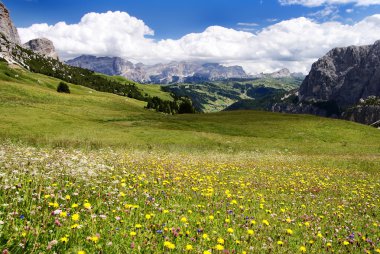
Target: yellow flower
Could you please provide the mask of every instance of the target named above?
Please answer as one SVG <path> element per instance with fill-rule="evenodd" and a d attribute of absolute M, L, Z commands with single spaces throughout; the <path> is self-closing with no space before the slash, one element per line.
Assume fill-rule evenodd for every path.
<path fill-rule="evenodd" d="M 75 229 L 79 227 L 79 224 L 73 224 L 71 227 L 71 229 Z"/>
<path fill-rule="evenodd" d="M 99 237 L 97 236 L 93 236 L 89 238 L 90 240 L 91 241 L 95 243 L 97 243 L 99 241 Z"/>
<path fill-rule="evenodd" d="M 376 253 L 380 253 L 380 248 L 378 248 L 376 249 L 375 250 Z"/>
<path fill-rule="evenodd" d="M 285 243 L 284 242 L 280 240 L 281 241 L 277 241 L 277 244 L 281 246 Z"/>
<path fill-rule="evenodd" d="M 187 222 L 187 218 L 186 217 L 182 217 L 181 219 L 181 223 L 182 222 L 186 223 Z"/>
<path fill-rule="evenodd" d="M 344 245 L 346 246 L 350 244 L 348 241 L 344 241 L 343 244 Z"/>
<path fill-rule="evenodd" d="M 67 217 L 67 212 L 62 212 L 58 215 L 63 218 Z"/>
<path fill-rule="evenodd" d="M 163 212 L 164 214 L 169 213 L 169 210 L 163 210 Z"/>
<path fill-rule="evenodd" d="M 47 199 L 51 197 L 51 196 L 52 195 L 48 194 L 43 196 L 45 197 L 43 198 Z"/>
<path fill-rule="evenodd" d="M 224 246 L 223 246 L 219 244 L 215 246 L 215 249 L 219 251 L 223 251 L 224 250 Z"/>
<path fill-rule="evenodd" d="M 208 234 L 203 234 L 202 237 L 203 239 L 208 240 L 209 240 Z"/>
<path fill-rule="evenodd" d="M 228 228 L 227 231 L 229 233 L 233 233 L 234 231 L 232 228 Z"/>
<path fill-rule="evenodd" d="M 91 204 L 89 202 L 85 202 L 87 203 L 84 203 L 83 207 L 84 205 L 84 208 L 89 209 L 91 209 Z"/>
<path fill-rule="evenodd" d="M 131 233 L 130 231 L 130 236 L 136 236 L 137 234 L 137 233 L 132 231 Z"/>
<path fill-rule="evenodd" d="M 289 217 L 288 219 L 287 217 L 286 222 L 291 223 L 292 221 Z"/>
<path fill-rule="evenodd" d="M 69 239 L 67 237 L 63 237 L 59 239 L 61 240 L 60 241 L 63 243 L 67 243 Z"/>
<path fill-rule="evenodd" d="M 66 200 L 70 200 L 71 199 L 70 195 L 66 195 L 65 198 Z"/>
<path fill-rule="evenodd" d="M 175 249 L 175 245 L 172 243 L 168 241 L 165 241 L 164 244 L 165 247 L 169 249 Z"/>
<path fill-rule="evenodd" d="M 193 246 L 189 244 L 187 245 L 186 245 L 185 249 L 188 251 L 193 250 Z"/>
<path fill-rule="evenodd" d="M 210 215 L 209 218 L 210 220 L 214 220 L 214 216 L 212 215 Z"/>
<path fill-rule="evenodd" d="M 255 219 L 254 221 L 253 219 L 251 222 L 252 225 L 255 225 L 256 223 Z"/>
<path fill-rule="evenodd" d="M 225 242 L 223 238 L 218 238 L 217 241 L 219 244 L 224 244 L 224 242 Z"/>
<path fill-rule="evenodd" d="M 305 253 L 306 253 L 306 247 L 305 246 L 301 246 L 299 249 L 300 252 Z"/>
<path fill-rule="evenodd" d="M 213 254 L 209 251 L 207 250 L 202 253 L 204 254 Z"/>
<path fill-rule="evenodd" d="M 314 240 L 310 240 L 309 242 L 310 244 L 314 244 Z"/>
<path fill-rule="evenodd" d="M 267 220 L 263 220 L 262 223 L 267 226 L 269 226 L 269 221 Z"/>
<path fill-rule="evenodd" d="M 135 228 L 140 229 L 138 228 L 142 228 L 142 225 L 141 224 L 137 224 L 136 223 Z"/>
<path fill-rule="evenodd" d="M 151 220 L 151 216 L 152 215 L 149 214 L 145 215 L 145 218 L 149 220 L 150 218 Z"/>
<path fill-rule="evenodd" d="M 286 230 L 287 234 L 292 235 L 293 234 L 293 230 L 289 229 Z"/>
<path fill-rule="evenodd" d="M 317 235 L 317 237 L 322 238 L 323 238 L 323 235 L 319 232 Z"/>
<path fill-rule="evenodd" d="M 225 223 L 230 223 L 230 219 L 226 218 L 228 219 L 225 219 Z"/>
<path fill-rule="evenodd" d="M 28 232 L 23 231 L 25 232 L 22 232 L 21 236 L 24 237 L 26 237 L 27 233 Z"/>
<path fill-rule="evenodd" d="M 56 208 L 60 207 L 59 206 L 59 205 L 56 201 L 54 204 L 53 202 L 53 207 Z"/>
<path fill-rule="evenodd" d="M 248 235 L 253 235 L 254 233 L 254 231 L 250 229 L 248 230 L 247 231 Z"/>
<path fill-rule="evenodd" d="M 78 251 L 77 254 L 86 254 L 85 251 Z"/>
<path fill-rule="evenodd" d="M 80 215 L 78 214 L 73 214 L 72 217 L 73 222 L 74 221 L 78 221 L 80 219 Z"/>
<path fill-rule="evenodd" d="M 331 247 L 332 245 L 329 241 L 326 245 L 326 247 Z"/>
<path fill-rule="evenodd" d="M 77 208 L 78 206 L 78 204 L 74 203 L 74 205 L 73 203 L 71 207 L 73 208 Z"/>

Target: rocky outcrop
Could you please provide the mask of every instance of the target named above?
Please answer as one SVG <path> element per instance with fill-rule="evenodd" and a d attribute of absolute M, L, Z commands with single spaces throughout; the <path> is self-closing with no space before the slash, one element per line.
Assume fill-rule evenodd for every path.
<path fill-rule="evenodd" d="M 9 12 L 2 2 L 0 2 L 0 32 L 3 33 L 7 40 L 16 44 L 21 44 L 20 38 L 18 32 L 11 19 L 10 16 Z"/>
<path fill-rule="evenodd" d="M 31 40 L 23 45 L 24 47 L 33 51 L 41 55 L 52 58 L 58 60 L 58 55 L 55 49 L 53 42 L 48 39 L 44 38 L 37 38 L 39 39 L 35 39 Z"/>
<path fill-rule="evenodd" d="M 300 88 L 299 93 L 300 101 L 333 101 L 344 110 L 349 107 L 358 104 L 360 99 L 365 99 L 371 96 L 380 96 L 380 40 L 373 45 L 367 46 L 354 46 L 343 48 L 336 48 L 332 50 L 326 55 L 313 64 L 310 73 L 305 79 Z"/>
<path fill-rule="evenodd" d="M 227 67 L 219 64 L 212 63 L 204 64 L 193 62 L 188 62 L 184 61 L 178 62 L 171 62 L 167 64 L 145 65 L 140 63 L 134 64 L 121 58 L 115 57 L 80 56 L 80 57 L 67 61 L 66 63 L 73 66 L 80 67 L 109 75 L 120 75 L 132 80 L 143 83 L 152 83 L 163 84 L 187 82 L 210 81 L 221 80 L 231 78 L 244 78 L 248 77 L 242 67 L 236 66 Z"/>
<path fill-rule="evenodd" d="M 323 116 L 341 118 L 366 124 L 371 124 L 376 121 L 380 120 L 380 105 L 368 104 L 363 104 L 363 102 L 372 101 L 372 98 L 380 97 L 380 41 L 376 41 L 373 45 L 361 46 L 353 46 L 342 48 L 336 48 L 332 50 L 313 64 L 310 72 L 303 82 L 298 92 L 297 99 L 290 102 L 285 99 L 281 102 L 276 103 L 272 108 L 273 111 L 292 113 L 308 113 Z"/>

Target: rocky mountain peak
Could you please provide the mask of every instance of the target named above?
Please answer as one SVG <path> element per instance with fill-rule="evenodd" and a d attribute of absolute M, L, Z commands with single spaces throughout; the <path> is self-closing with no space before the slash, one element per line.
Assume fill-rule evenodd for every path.
<path fill-rule="evenodd" d="M 0 0 L 0 32 L 3 33 L 7 40 L 16 44 L 21 44 L 20 38 L 17 30 L 12 21 L 8 10 L 2 2 Z"/>
<path fill-rule="evenodd" d="M 375 43 L 376 44 L 363 46 L 353 46 L 342 48 L 336 48 L 327 53 L 326 55 L 313 64 L 310 73 L 305 79 L 300 89 L 300 100 L 311 101 L 309 100 L 320 101 L 333 101 L 343 108 L 349 107 L 358 103 L 360 99 L 365 99 L 370 96 L 380 96 L 380 40 Z"/>
<path fill-rule="evenodd" d="M 41 55 L 53 58 L 59 60 L 58 55 L 55 49 L 53 42 L 46 38 L 39 38 L 31 40 L 23 45 L 24 47 L 33 51 Z"/>

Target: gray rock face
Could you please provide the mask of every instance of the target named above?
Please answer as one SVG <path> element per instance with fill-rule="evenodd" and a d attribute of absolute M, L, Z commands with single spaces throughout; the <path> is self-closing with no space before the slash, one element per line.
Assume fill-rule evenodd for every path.
<path fill-rule="evenodd" d="M 203 64 L 192 62 L 180 61 L 182 62 L 172 62 L 167 64 L 145 65 L 140 63 L 134 64 L 121 58 L 115 57 L 80 56 L 80 57 L 65 62 L 70 65 L 84 68 L 109 75 L 120 75 L 132 80 L 143 83 L 152 83 L 163 84 L 198 81 L 211 81 L 232 78 L 243 78 L 248 77 L 242 67 L 238 66 L 225 67 L 219 64 L 209 63 L 211 64 Z"/>
<path fill-rule="evenodd" d="M 11 19 L 10 20 L 10 16 L 9 12 L 2 2 L 0 2 L 0 32 L 4 34 L 4 35 L 9 41 L 20 45 L 21 43 L 18 32 Z"/>
<path fill-rule="evenodd" d="M 336 48 L 332 50 L 326 55 L 313 64 L 310 74 L 306 77 L 299 90 L 299 97 L 301 101 L 335 101 L 340 107 L 344 109 L 358 103 L 360 99 L 365 99 L 370 96 L 380 96 L 380 40 L 373 45 L 367 46 L 352 46 L 344 48 Z"/>
<path fill-rule="evenodd" d="M 36 53 L 37 53 L 44 56 L 59 60 L 58 55 L 55 49 L 53 42 L 48 39 L 44 38 L 37 38 L 39 39 L 35 39 L 31 40 L 23 45 L 24 47 L 33 51 Z"/>

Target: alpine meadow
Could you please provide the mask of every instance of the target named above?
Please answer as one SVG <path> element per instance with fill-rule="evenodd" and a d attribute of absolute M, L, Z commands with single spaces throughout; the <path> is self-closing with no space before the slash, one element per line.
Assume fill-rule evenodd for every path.
<path fill-rule="evenodd" d="M 248 2 L 243 0 L 166 1 L 159 4 L 153 0 L 109 1 L 46 1 L 4 0 L 0 5 L 0 254 L 45 253 L 59 254 L 158 253 L 242 254 L 251 253 L 380 253 L 380 1 L 295 1 L 281 0 Z"/>

